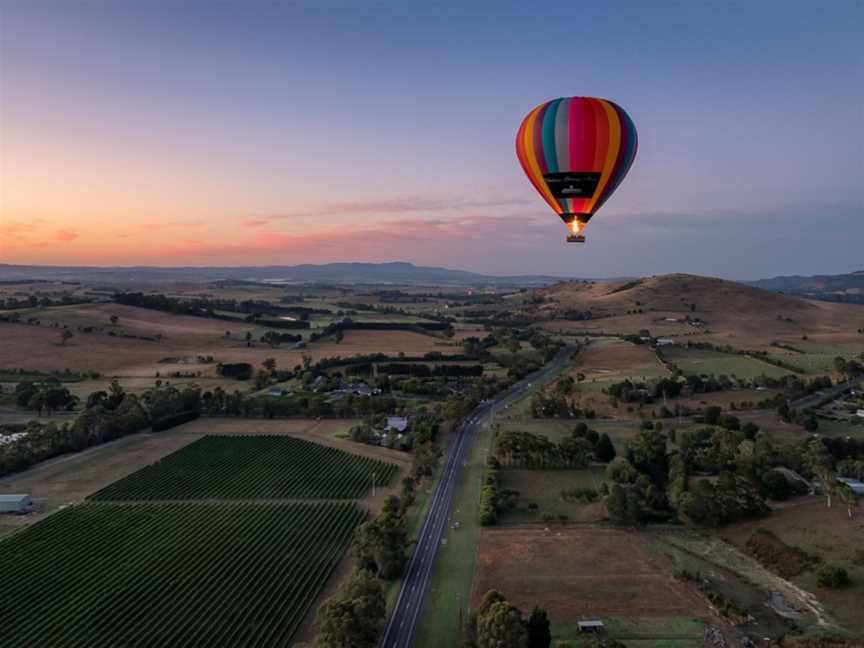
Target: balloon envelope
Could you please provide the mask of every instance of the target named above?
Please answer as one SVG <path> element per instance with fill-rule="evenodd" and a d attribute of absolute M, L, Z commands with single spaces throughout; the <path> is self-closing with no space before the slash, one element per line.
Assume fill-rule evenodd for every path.
<path fill-rule="evenodd" d="M 631 119 L 621 107 L 608 100 L 588 97 L 569 97 L 551 100 L 538 106 L 525 117 L 519 129 L 516 140 L 517 157 L 530 181 L 550 206 L 568 224 L 580 230 L 612 194 L 626 175 L 635 157 L 638 143 L 636 129 Z"/>

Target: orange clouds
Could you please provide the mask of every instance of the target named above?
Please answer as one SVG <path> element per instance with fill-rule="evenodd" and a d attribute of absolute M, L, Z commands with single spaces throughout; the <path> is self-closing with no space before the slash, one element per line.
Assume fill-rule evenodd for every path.
<path fill-rule="evenodd" d="M 62 242 L 69 242 L 73 241 L 78 238 L 79 238 L 79 234 L 76 232 L 68 230 L 61 230 L 56 233 L 56 239 Z"/>

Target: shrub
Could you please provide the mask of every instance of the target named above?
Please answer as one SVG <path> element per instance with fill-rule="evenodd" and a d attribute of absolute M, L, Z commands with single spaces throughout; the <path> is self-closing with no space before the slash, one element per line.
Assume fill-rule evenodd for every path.
<path fill-rule="evenodd" d="M 851 583 L 848 573 L 844 568 L 828 565 L 824 565 L 817 573 L 817 581 L 820 587 L 835 589 L 848 587 Z"/>
<path fill-rule="evenodd" d="M 754 557 L 761 563 L 779 575 L 785 578 L 795 577 L 818 562 L 818 559 L 799 548 L 786 544 L 772 532 L 766 529 L 757 529 L 748 540 L 745 546 L 748 553 Z"/>
<path fill-rule="evenodd" d="M 217 371 L 220 376 L 242 380 L 247 380 L 252 376 L 253 368 L 251 364 L 247 363 L 219 363 L 217 366 Z"/>
<path fill-rule="evenodd" d="M 152 431 L 161 431 L 169 429 L 190 421 L 197 419 L 200 414 L 196 411 L 186 411 L 163 417 L 153 422 L 152 427 Z"/>

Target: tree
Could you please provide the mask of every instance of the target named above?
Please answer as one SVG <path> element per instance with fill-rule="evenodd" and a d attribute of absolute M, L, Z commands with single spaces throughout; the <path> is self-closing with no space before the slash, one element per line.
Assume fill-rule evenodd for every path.
<path fill-rule="evenodd" d="M 270 375 L 267 371 L 260 370 L 255 373 L 254 377 L 255 387 L 258 390 L 262 389 L 269 383 Z"/>
<path fill-rule="evenodd" d="M 69 329 L 64 328 L 61 333 L 61 340 L 60 342 L 61 346 L 66 346 L 67 342 L 75 336 Z"/>
<path fill-rule="evenodd" d="M 611 486 L 611 488 L 605 502 L 610 521 L 614 524 L 622 526 L 630 526 L 638 524 L 639 521 L 632 495 L 633 489 L 616 483 Z"/>
<path fill-rule="evenodd" d="M 528 634 L 525 623 L 518 608 L 517 608 L 505 600 L 492 603 L 484 612 L 478 615 L 477 622 L 477 644 L 479 648 L 528 648 Z"/>
<path fill-rule="evenodd" d="M 118 324 L 119 318 L 117 315 L 111 315 L 109 319 L 111 324 L 115 326 Z"/>
<path fill-rule="evenodd" d="M 398 496 L 389 496 L 383 509 L 377 517 L 361 525 L 355 536 L 355 547 L 361 566 L 372 571 L 385 580 L 392 580 L 399 577 L 407 560 L 408 537 L 403 518 L 399 517 L 402 508 Z"/>
<path fill-rule="evenodd" d="M 606 466 L 606 475 L 609 480 L 618 484 L 629 484 L 635 482 L 638 476 L 638 473 L 631 463 L 624 457 L 616 457 Z"/>
<path fill-rule="evenodd" d="M 835 477 L 833 471 L 828 464 L 820 464 L 814 467 L 814 471 L 820 483 L 820 489 L 826 497 L 827 506 L 830 508 L 832 504 L 832 497 L 835 491 Z"/>
<path fill-rule="evenodd" d="M 105 408 L 109 410 L 116 410 L 124 400 L 126 396 L 125 390 L 122 387 L 116 378 L 110 382 L 108 396 L 104 403 Z"/>
<path fill-rule="evenodd" d="M 355 570 L 348 582 L 319 608 L 317 621 L 318 629 L 317 647 L 322 648 L 375 648 L 385 623 L 386 605 L 383 589 L 379 580 L 368 570 Z"/>
<path fill-rule="evenodd" d="M 858 501 L 857 496 L 850 486 L 843 484 L 836 489 L 837 497 L 841 504 L 847 508 L 849 518 L 853 517 L 854 510 L 858 505 Z"/>
<path fill-rule="evenodd" d="M 549 648 L 551 641 L 551 637 L 550 624 L 546 610 L 535 606 L 526 624 L 528 636 L 528 648 Z"/>
<path fill-rule="evenodd" d="M 261 341 L 267 344 L 272 348 L 277 347 L 281 344 L 281 337 L 279 333 L 272 331 L 268 331 L 261 337 Z"/>
<path fill-rule="evenodd" d="M 246 346 L 251 348 L 252 333 L 248 331 L 245 335 Z"/>
<path fill-rule="evenodd" d="M 668 476 L 669 469 L 665 434 L 660 430 L 641 429 L 628 447 L 627 453 L 630 463 L 640 472 L 648 475 L 653 483 L 661 487 L 665 486 Z"/>
<path fill-rule="evenodd" d="M 262 362 L 262 366 L 271 373 L 275 371 L 277 364 L 275 359 L 271 357 L 266 359 Z"/>
<path fill-rule="evenodd" d="M 611 462 L 616 456 L 616 451 L 612 442 L 608 434 L 604 433 L 600 437 L 597 444 L 594 449 L 595 458 L 600 462 L 607 463 Z"/>

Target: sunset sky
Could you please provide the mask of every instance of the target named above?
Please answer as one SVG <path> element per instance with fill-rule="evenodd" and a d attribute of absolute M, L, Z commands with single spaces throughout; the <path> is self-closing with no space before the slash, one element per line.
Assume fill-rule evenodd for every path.
<path fill-rule="evenodd" d="M 313 2 L 279 3 L 35 1 L 0 0 L 0 262 L 76 265 L 253 265 L 340 261 L 409 261 L 500 274 L 542 273 L 601 277 L 681 271 L 735 278 L 852 271 L 864 267 L 864 3 L 854 0 L 815 2 L 621 2 L 421 3 Z M 588 228 L 587 246 L 566 245 L 564 227 L 527 182 L 514 156 L 514 135 L 523 115 L 543 100 L 566 95 L 606 96 L 627 109 L 640 133 L 640 150 L 629 176 Z"/>

